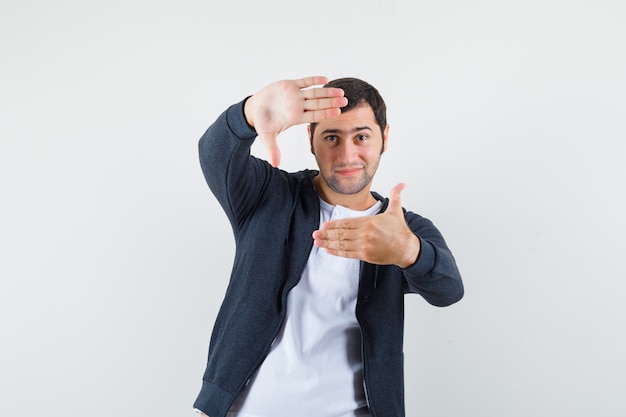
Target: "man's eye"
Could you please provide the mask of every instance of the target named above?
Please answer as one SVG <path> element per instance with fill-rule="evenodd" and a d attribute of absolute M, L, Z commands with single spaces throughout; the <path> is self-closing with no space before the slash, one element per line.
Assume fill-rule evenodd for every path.
<path fill-rule="evenodd" d="M 360 135 L 357 137 L 357 141 L 363 141 L 367 140 L 367 136 L 365 135 Z"/>
<path fill-rule="evenodd" d="M 337 136 L 333 135 L 330 135 L 325 138 L 327 140 L 325 141 L 333 142 L 337 141 Z"/>

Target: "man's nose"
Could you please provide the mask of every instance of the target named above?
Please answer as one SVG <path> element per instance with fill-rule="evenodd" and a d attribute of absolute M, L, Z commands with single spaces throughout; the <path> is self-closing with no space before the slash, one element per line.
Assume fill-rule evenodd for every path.
<path fill-rule="evenodd" d="M 337 160 L 344 164 L 354 161 L 357 151 L 357 147 L 351 140 L 345 140 L 347 141 L 342 141 L 339 147 L 338 151 Z"/>

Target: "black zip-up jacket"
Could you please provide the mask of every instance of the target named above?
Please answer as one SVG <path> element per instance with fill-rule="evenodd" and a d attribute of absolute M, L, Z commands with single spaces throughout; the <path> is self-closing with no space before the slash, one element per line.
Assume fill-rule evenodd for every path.
<path fill-rule="evenodd" d="M 285 318 L 287 294 L 299 281 L 313 245 L 312 232 L 319 227 L 319 198 L 311 182 L 317 171 L 306 170 L 292 174 L 272 167 L 266 162 L 250 155 L 250 147 L 256 137 L 256 131 L 247 124 L 243 111 L 244 100 L 226 110 L 205 133 L 199 143 L 200 162 L 206 181 L 230 220 L 236 243 L 235 259 L 228 287 L 211 336 L 208 359 L 201 390 L 193 406 L 211 417 L 224 417 L 236 396 L 240 393 L 264 359 Z M 361 262 L 356 315 L 361 328 L 364 384 L 370 412 L 374 417 L 404 417 L 403 335 L 404 319 L 404 293 L 418 293 L 434 306 L 447 306 L 461 299 L 464 289 L 455 261 L 442 236 L 430 221 L 414 213 L 405 211 L 405 218 L 410 228 L 420 239 L 421 250 L 416 263 L 405 269 L 392 265 L 377 265 Z M 388 200 L 375 193 L 371 195 L 384 203 L 381 212 L 387 208 Z"/>

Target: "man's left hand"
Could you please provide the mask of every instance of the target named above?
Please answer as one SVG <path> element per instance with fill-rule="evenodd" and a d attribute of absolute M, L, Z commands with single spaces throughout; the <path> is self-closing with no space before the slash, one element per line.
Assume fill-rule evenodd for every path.
<path fill-rule="evenodd" d="M 416 235 L 410 230 L 405 220 L 401 203 L 400 194 L 406 185 L 401 183 L 395 186 L 390 193 L 390 202 L 386 211 L 378 215 L 356 218 L 342 219 L 325 222 L 319 230 L 313 231 L 314 246 L 325 249 L 329 254 L 342 257 L 359 259 L 373 264 L 388 265 L 393 264 L 403 268 L 410 266 L 416 261 L 420 251 L 420 242 Z"/>

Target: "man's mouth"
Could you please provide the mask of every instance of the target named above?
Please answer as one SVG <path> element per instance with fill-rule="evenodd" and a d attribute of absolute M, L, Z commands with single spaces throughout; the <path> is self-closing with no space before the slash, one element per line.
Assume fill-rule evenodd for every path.
<path fill-rule="evenodd" d="M 335 169 L 335 172 L 340 175 L 345 176 L 353 176 L 358 174 L 363 168 L 364 167 L 348 167 L 350 168 L 345 168 Z"/>

